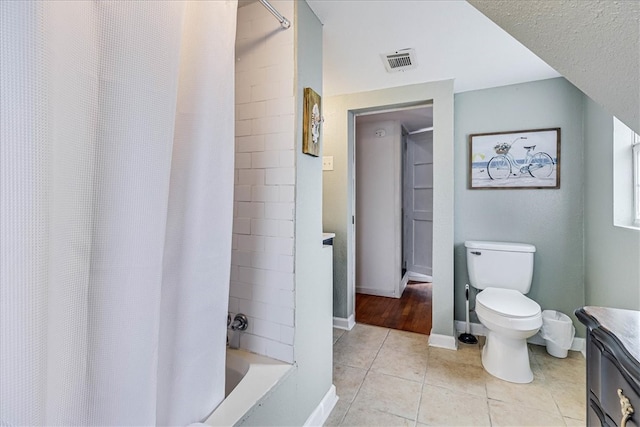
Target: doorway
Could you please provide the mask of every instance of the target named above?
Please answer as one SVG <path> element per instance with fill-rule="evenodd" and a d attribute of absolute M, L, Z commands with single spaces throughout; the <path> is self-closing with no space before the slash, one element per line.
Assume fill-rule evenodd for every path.
<path fill-rule="evenodd" d="M 431 295 L 433 216 L 433 105 L 428 103 L 422 105 L 390 109 L 381 108 L 354 115 L 354 196 L 355 277 L 356 321 L 358 322 L 428 334 L 431 328 Z"/>

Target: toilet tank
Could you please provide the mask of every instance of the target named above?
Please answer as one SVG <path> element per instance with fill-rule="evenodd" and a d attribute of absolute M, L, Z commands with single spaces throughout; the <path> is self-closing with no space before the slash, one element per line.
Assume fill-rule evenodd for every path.
<path fill-rule="evenodd" d="M 529 244 L 517 243 L 480 241 L 466 241 L 467 267 L 471 286 L 477 289 L 484 289 L 488 287 L 510 289 L 516 290 L 524 294 L 529 292 L 532 280 L 535 246 Z"/>

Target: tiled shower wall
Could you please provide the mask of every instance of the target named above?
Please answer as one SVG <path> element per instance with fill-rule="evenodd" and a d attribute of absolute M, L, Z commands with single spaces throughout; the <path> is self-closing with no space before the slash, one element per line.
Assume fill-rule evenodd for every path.
<path fill-rule="evenodd" d="M 294 315 L 294 231 L 295 165 L 294 28 L 281 29 L 278 22 L 261 4 L 256 2 L 238 9 L 238 20 L 236 44 L 236 148 L 233 244 L 229 307 L 230 313 L 245 313 L 249 319 L 249 327 L 240 337 L 240 348 L 288 362 L 293 362 Z M 294 14 L 293 1 L 272 1 L 273 5 L 290 20 Z"/>

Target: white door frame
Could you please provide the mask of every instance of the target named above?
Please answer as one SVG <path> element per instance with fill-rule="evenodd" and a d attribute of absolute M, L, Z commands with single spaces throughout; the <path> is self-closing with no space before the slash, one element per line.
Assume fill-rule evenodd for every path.
<path fill-rule="evenodd" d="M 431 346 L 450 348 L 458 348 L 455 333 L 453 305 L 453 253 L 454 249 L 453 218 L 454 163 L 453 154 L 453 80 L 446 80 L 437 82 L 419 84 L 346 95 L 343 104 L 346 113 L 347 163 L 347 249 L 347 298 L 348 316 L 355 315 L 355 228 L 352 220 L 355 216 L 355 115 L 370 112 L 379 112 L 386 108 L 408 107 L 433 102 L 434 109 L 434 241 L 433 266 L 434 270 L 433 303 L 433 328 L 429 340 Z"/>

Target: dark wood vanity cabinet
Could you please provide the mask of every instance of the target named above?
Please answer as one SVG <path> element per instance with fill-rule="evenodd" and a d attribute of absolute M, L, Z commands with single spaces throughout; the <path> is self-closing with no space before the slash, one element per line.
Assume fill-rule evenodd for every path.
<path fill-rule="evenodd" d="M 587 339 L 587 426 L 597 426 L 640 427 L 640 312 L 636 311 L 587 306 L 575 311 L 576 316 L 588 328 Z"/>

